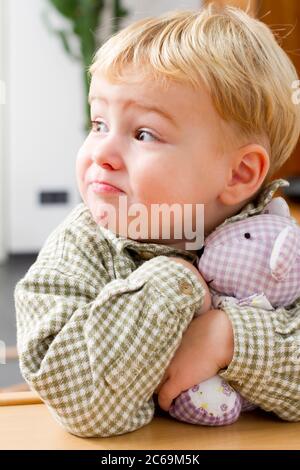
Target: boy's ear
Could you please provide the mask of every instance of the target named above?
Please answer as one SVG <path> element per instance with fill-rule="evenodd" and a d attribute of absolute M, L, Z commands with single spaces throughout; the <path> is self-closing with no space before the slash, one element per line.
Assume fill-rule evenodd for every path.
<path fill-rule="evenodd" d="M 263 146 L 256 144 L 249 144 L 238 149 L 230 156 L 231 162 L 229 170 L 228 179 L 224 188 L 219 197 L 220 202 L 226 205 L 234 205 L 246 200 L 256 193 L 262 184 L 268 172 L 270 164 L 269 154 Z"/>

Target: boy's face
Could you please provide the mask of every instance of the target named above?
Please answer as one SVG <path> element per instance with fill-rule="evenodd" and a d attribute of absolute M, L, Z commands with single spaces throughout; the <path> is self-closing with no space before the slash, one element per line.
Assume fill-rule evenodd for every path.
<path fill-rule="evenodd" d="M 186 85 L 169 81 L 168 89 L 148 77 L 135 75 L 135 80 L 117 84 L 107 81 L 99 71 L 93 75 L 90 89 L 91 105 L 91 120 L 95 122 L 78 154 L 76 169 L 79 190 L 83 200 L 90 210 L 95 221 L 101 225 L 104 207 L 109 203 L 118 210 L 120 202 L 119 195 L 126 196 L 128 209 L 132 204 L 140 203 L 148 209 L 150 214 L 152 204 L 204 204 L 205 225 L 214 210 L 218 196 L 224 186 L 228 170 L 228 160 L 220 152 L 220 119 L 205 89 L 195 91 Z M 107 192 L 107 187 L 91 184 L 96 180 L 107 182 L 119 188 L 123 192 Z M 161 243 L 173 243 L 175 240 L 168 240 Z"/>

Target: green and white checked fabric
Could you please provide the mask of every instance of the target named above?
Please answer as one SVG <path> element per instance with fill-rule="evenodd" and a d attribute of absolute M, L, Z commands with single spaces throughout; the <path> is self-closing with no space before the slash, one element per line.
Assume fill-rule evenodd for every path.
<path fill-rule="evenodd" d="M 80 203 L 49 236 L 36 261 L 15 289 L 19 354 L 22 374 L 32 389 L 36 390 L 48 406 L 54 417 L 65 429 L 79 436 L 112 436 L 132 431 L 150 422 L 154 413 L 153 393 L 180 343 L 182 335 L 195 313 L 202 306 L 204 291 L 195 275 L 187 268 L 171 260 L 169 256 L 180 256 L 195 263 L 197 257 L 186 251 L 162 245 L 135 242 L 96 226 L 87 207 Z M 222 371 L 222 376 L 229 381 L 249 400 L 287 420 L 300 420 L 300 298 L 292 307 L 276 310 L 271 314 L 262 309 L 230 307 L 226 309 L 234 328 L 235 345 L 234 358 L 227 370 Z M 282 180 L 276 180 L 238 214 L 223 223 L 227 223 L 262 211 L 277 189 L 286 183 Z"/>

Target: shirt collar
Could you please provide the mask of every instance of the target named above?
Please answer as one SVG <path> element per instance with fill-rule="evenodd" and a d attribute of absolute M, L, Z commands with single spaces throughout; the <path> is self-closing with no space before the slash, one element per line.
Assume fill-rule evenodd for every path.
<path fill-rule="evenodd" d="M 255 199 L 243 207 L 239 213 L 226 219 L 219 227 L 223 226 L 229 223 L 239 221 L 249 217 L 253 215 L 256 215 L 262 212 L 266 205 L 270 202 L 274 195 L 277 190 L 281 187 L 285 187 L 290 185 L 289 181 L 282 179 L 278 179 L 271 182 L 262 189 L 258 194 Z"/>
<path fill-rule="evenodd" d="M 144 242 L 139 242 L 135 240 L 132 240 L 117 234 L 105 228 L 101 227 L 101 230 L 105 233 L 105 237 L 111 241 L 115 248 L 118 253 L 121 253 L 125 250 L 129 251 L 134 257 L 134 254 L 138 254 L 141 259 L 150 259 L 155 256 L 163 255 L 174 256 L 181 256 L 193 262 L 197 259 L 197 255 L 186 250 L 181 249 L 166 245 Z"/>

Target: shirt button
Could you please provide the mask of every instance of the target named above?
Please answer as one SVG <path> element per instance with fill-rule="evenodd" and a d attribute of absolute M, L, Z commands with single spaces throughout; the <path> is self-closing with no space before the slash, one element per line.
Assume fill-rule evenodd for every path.
<path fill-rule="evenodd" d="M 179 283 L 179 287 L 182 294 L 188 295 L 192 295 L 193 292 L 193 288 L 191 284 L 184 280 L 181 280 Z"/>
<path fill-rule="evenodd" d="M 140 255 L 141 259 L 145 260 L 149 260 L 153 258 L 154 254 L 152 252 L 148 251 L 143 251 L 145 252 L 141 252 Z"/>

